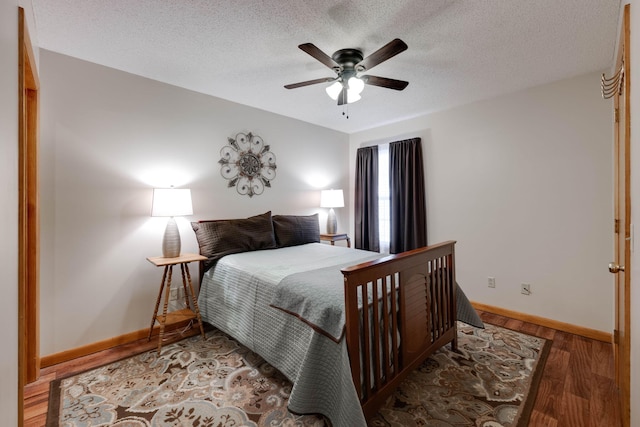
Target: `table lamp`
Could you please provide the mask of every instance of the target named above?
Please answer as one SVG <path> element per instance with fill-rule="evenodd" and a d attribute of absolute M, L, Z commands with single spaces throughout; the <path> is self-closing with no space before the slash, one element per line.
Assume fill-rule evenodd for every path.
<path fill-rule="evenodd" d="M 168 258 L 178 257 L 180 254 L 181 246 L 180 233 L 174 218 L 176 216 L 193 215 L 191 193 L 190 189 L 177 189 L 171 188 L 169 189 L 154 189 L 153 194 L 152 212 L 151 216 L 162 216 L 169 217 L 163 238 L 162 247 L 163 257 Z"/>
<path fill-rule="evenodd" d="M 344 203 L 343 190 L 332 190 L 321 190 L 321 198 L 320 207 L 326 208 L 330 208 L 327 220 L 327 234 L 337 234 L 337 220 L 335 214 L 334 208 L 344 207 Z"/>

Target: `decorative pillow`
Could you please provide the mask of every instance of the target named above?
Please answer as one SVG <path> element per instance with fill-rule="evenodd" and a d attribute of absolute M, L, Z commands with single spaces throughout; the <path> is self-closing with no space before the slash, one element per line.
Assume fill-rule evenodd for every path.
<path fill-rule="evenodd" d="M 200 254 L 209 258 L 204 263 L 204 271 L 208 270 L 219 259 L 226 255 L 256 250 L 276 248 L 276 244 L 270 211 L 263 214 L 243 219 L 216 220 L 195 222 L 191 223 L 199 245 Z"/>
<path fill-rule="evenodd" d="M 319 229 L 318 214 L 314 214 L 307 216 L 281 215 L 275 215 L 272 217 L 276 242 L 278 247 L 283 247 L 299 245 L 309 243 L 320 242 L 320 234 Z"/>

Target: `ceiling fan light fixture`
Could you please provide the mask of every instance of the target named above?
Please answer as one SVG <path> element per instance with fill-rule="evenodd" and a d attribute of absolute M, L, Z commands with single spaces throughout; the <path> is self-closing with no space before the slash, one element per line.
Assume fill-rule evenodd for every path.
<path fill-rule="evenodd" d="M 355 102 L 361 99 L 361 94 L 365 84 L 397 90 L 403 90 L 409 82 L 382 77 L 366 75 L 357 78 L 357 73 L 367 72 L 374 67 L 406 50 L 408 46 L 401 40 L 396 38 L 365 58 L 360 49 L 350 48 L 337 50 L 331 57 L 311 43 L 304 43 L 297 46 L 302 50 L 336 73 L 338 77 L 332 78 L 321 78 L 285 85 L 285 89 L 292 89 L 320 83 L 333 82 L 330 86 L 325 89 L 329 97 L 337 102 L 338 106 Z"/>
<path fill-rule="evenodd" d="M 347 103 L 352 103 L 356 102 L 361 99 L 360 93 L 364 90 L 364 82 L 360 79 L 356 77 L 351 77 L 347 82 Z M 344 87 L 342 81 L 337 81 L 332 84 L 325 89 L 330 98 L 334 100 L 337 100 Z"/>
<path fill-rule="evenodd" d="M 331 99 L 336 100 L 337 100 L 339 95 L 343 88 L 342 83 L 339 81 L 335 81 L 334 83 L 326 88 L 326 91 L 328 95 Z"/>

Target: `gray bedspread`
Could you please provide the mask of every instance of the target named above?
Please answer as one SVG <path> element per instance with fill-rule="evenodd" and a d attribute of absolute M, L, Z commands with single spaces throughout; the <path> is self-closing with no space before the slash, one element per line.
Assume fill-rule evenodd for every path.
<path fill-rule="evenodd" d="M 289 275 L 279 282 L 276 288 L 270 305 L 299 318 L 318 332 L 327 336 L 335 342 L 339 342 L 344 334 L 345 326 L 345 320 L 343 276 L 340 269 L 354 264 L 348 263 L 339 265 Z M 376 259 L 380 255 L 369 258 Z"/>
<path fill-rule="evenodd" d="M 345 321 L 343 276 L 340 269 L 352 265 L 351 263 L 328 267 L 292 274 L 281 280 L 277 285 L 270 305 L 287 313 L 297 317 L 318 332 L 327 336 L 336 342 L 341 340 L 345 330 Z M 465 295 L 458 286 L 457 311 L 457 319 L 476 327 L 484 327 L 483 323 L 469 302 Z M 369 260 L 380 258 L 378 254 Z"/>
<path fill-rule="evenodd" d="M 288 407 L 293 413 L 318 413 L 327 416 L 335 427 L 357 427 L 366 425 L 351 377 L 350 365 L 345 340 L 335 341 L 324 334 L 319 333 L 297 317 L 270 306 L 276 292 L 277 285 L 285 278 L 309 270 L 318 270 L 333 266 L 352 265 L 371 259 L 371 252 L 315 243 L 300 246 L 235 254 L 226 256 L 204 275 L 198 300 L 203 320 L 224 331 L 261 356 L 285 375 L 293 384 Z M 336 266 L 340 279 L 338 283 L 342 290 L 341 274 Z M 465 310 L 475 313 L 470 304 Z"/>

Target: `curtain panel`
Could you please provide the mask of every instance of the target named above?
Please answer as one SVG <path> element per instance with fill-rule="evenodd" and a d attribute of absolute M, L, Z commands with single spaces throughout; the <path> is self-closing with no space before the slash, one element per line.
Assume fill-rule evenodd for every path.
<path fill-rule="evenodd" d="M 389 167 L 390 179 L 390 217 L 391 221 L 390 240 L 390 253 L 398 253 L 422 247 L 427 245 L 427 228 L 426 203 L 422 147 L 420 137 L 406 140 L 390 143 L 389 150 L 390 163 Z"/>
<path fill-rule="evenodd" d="M 364 147 L 357 150 L 356 164 L 355 189 L 355 248 L 379 252 L 378 196 L 378 146 L 372 146 L 370 147 Z"/>

